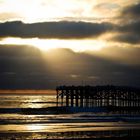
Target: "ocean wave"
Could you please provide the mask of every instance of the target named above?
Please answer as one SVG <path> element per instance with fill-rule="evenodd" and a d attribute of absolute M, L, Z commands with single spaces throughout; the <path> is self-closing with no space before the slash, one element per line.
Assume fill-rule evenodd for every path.
<path fill-rule="evenodd" d="M 0 113 L 13 113 L 28 114 L 67 114 L 71 113 L 86 112 L 96 112 L 94 113 L 100 112 L 104 112 L 108 111 L 104 108 L 82 108 L 78 107 L 80 108 L 74 107 L 48 107 L 44 108 L 0 108 Z"/>

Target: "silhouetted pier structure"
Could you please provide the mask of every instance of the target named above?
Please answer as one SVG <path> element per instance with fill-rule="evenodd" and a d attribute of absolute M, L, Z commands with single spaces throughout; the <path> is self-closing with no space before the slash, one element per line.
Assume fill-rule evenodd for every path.
<path fill-rule="evenodd" d="M 140 107 L 140 90 L 139 88 L 135 88 L 118 86 L 60 86 L 56 88 L 57 96 L 57 106 L 76 107 L 115 107 L 120 108 L 125 107 L 129 109 L 132 108 L 136 108 Z"/>

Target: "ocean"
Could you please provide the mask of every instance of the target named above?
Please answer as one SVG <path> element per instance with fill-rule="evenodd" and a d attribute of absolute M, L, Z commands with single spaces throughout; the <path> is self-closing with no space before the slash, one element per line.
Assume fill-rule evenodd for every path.
<path fill-rule="evenodd" d="M 124 113 L 120 114 L 119 112 L 114 113 L 102 112 L 85 111 L 75 112 L 59 112 L 56 107 L 56 95 L 0 95 L 0 140 L 10 140 L 14 139 L 18 140 L 35 139 L 63 139 L 70 138 L 68 139 L 75 138 L 94 138 L 117 137 L 127 137 L 140 136 L 140 115 L 136 113 L 137 114 L 130 114 Z"/>

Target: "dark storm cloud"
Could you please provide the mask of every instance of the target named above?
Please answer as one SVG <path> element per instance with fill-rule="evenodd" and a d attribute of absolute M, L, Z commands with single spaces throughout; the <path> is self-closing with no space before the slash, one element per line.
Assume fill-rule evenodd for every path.
<path fill-rule="evenodd" d="M 133 18 L 140 18 L 140 3 L 133 5 L 127 7 L 123 9 L 122 14 L 123 15 Z"/>
<path fill-rule="evenodd" d="M 134 21 L 134 22 L 126 24 L 122 26 L 120 26 L 119 31 L 126 33 L 130 33 L 135 34 L 140 36 L 140 21 Z"/>
<path fill-rule="evenodd" d="M 93 51 L 93 55 L 100 56 L 104 56 L 105 58 L 109 58 L 108 59 L 117 61 L 119 64 L 119 62 L 123 64 L 134 65 L 140 65 L 140 60 L 139 62 L 140 54 L 140 48 L 138 47 L 121 47 L 113 46 L 111 47 L 107 47 L 102 49 L 102 51 Z"/>
<path fill-rule="evenodd" d="M 132 44 L 139 44 L 140 42 L 140 21 L 134 21 L 132 22 L 127 24 L 121 25 L 123 26 L 118 26 L 117 31 L 117 32 L 121 33 L 119 35 L 114 38 L 114 40 L 121 41 L 119 42 L 124 42 Z"/>
<path fill-rule="evenodd" d="M 62 84 L 66 84 L 73 85 L 71 84 L 80 85 L 82 80 L 86 84 L 94 85 L 99 84 L 111 84 L 135 86 L 139 86 L 140 80 L 140 63 L 134 64 L 136 65 L 129 64 L 123 60 L 123 63 L 118 61 L 114 61 L 113 59 L 103 58 L 102 55 L 97 55 L 85 53 L 76 53 L 71 50 L 67 49 L 57 49 L 51 52 L 47 53 L 43 57 L 39 50 L 32 47 L 22 46 L 14 46 L 16 47 L 10 46 L 0 46 L 0 88 L 3 89 L 12 89 L 10 88 L 16 89 L 20 88 L 21 89 L 37 89 L 54 88 L 58 85 Z M 120 54 L 127 58 L 127 56 L 123 55 L 128 53 L 124 48 L 123 52 L 118 47 L 118 53 L 116 52 L 117 48 L 114 55 Z M 134 49 L 134 54 L 132 55 L 139 57 L 140 49 Z M 133 59 L 134 62 L 137 59 Z"/>
<path fill-rule="evenodd" d="M 42 88 L 44 87 L 49 88 L 49 79 L 46 83 L 45 77 L 47 79 L 51 74 L 49 71 L 48 65 L 46 61 L 42 58 L 41 52 L 37 49 L 33 47 L 23 46 L 10 46 L 0 45 L 0 88 L 3 89 L 14 89 L 18 88 L 22 89 L 22 88 L 26 89 L 31 88 L 38 88 L 36 89 Z"/>
<path fill-rule="evenodd" d="M 119 35 L 113 38 L 113 40 L 120 41 L 118 42 L 123 42 L 131 44 L 139 44 L 140 42 L 140 36 L 139 35 L 131 34 L 122 34 L 120 35 Z"/>
<path fill-rule="evenodd" d="M 66 39 L 81 38 L 96 37 L 106 32 L 111 30 L 114 27 L 109 23 L 97 23 L 79 22 L 69 22 L 65 21 L 55 22 L 46 22 L 38 23 L 26 24 L 19 21 L 12 21 L 14 22 L 10 22 L 0 23 L 0 37 L 7 37 L 9 36 L 14 37 L 31 38 L 35 37 L 42 38 L 57 38 Z"/>
<path fill-rule="evenodd" d="M 119 35 L 113 38 L 113 40 L 118 40 L 116 41 L 123 42 L 133 44 L 139 44 L 140 42 L 140 3 L 126 7 L 122 10 L 121 17 L 122 20 L 121 21 L 120 26 L 119 24 L 116 31 L 120 33 Z"/>
<path fill-rule="evenodd" d="M 54 62 L 53 60 L 54 75 L 58 78 L 55 79 L 62 84 L 72 84 L 76 85 L 81 84 L 81 80 L 82 81 L 86 84 L 91 84 L 89 85 L 96 84 L 113 84 L 122 85 L 139 86 L 140 78 L 140 63 L 133 65 L 133 62 L 130 63 L 128 63 L 127 56 L 125 56 L 125 54 L 130 51 L 126 50 L 129 48 L 124 49 L 122 53 L 122 50 L 118 48 L 118 50 L 116 49 L 117 52 L 114 53 L 114 55 L 118 55 L 119 53 L 125 57 L 126 57 L 126 59 L 122 62 L 116 60 L 105 58 L 102 55 L 98 54 L 100 55 L 93 54 L 91 55 L 87 53 L 74 53 L 73 51 L 66 49 L 59 49 L 54 52 L 54 56 L 52 56 L 52 60 L 56 55 L 57 57 Z M 136 58 L 131 58 L 134 62 L 137 58 L 139 58 L 140 50 L 136 48 L 136 52 L 134 47 L 133 48 L 133 53 Z"/>

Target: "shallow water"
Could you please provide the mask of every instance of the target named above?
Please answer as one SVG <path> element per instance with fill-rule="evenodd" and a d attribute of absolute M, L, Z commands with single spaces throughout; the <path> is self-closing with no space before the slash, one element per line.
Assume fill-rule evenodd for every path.
<path fill-rule="evenodd" d="M 28 95 L 23 96 L 15 95 L 1 95 L 0 98 L 0 139 L 9 139 L 13 138 L 20 139 L 34 139 L 57 138 L 82 138 L 105 137 L 114 137 L 135 136 L 139 136 L 140 128 L 140 114 L 133 115 L 125 114 L 100 113 L 88 112 L 67 113 L 63 112 L 63 114 L 59 113 L 54 113 L 49 107 L 56 107 L 56 100 L 54 95 L 38 95 L 34 96 Z"/>

